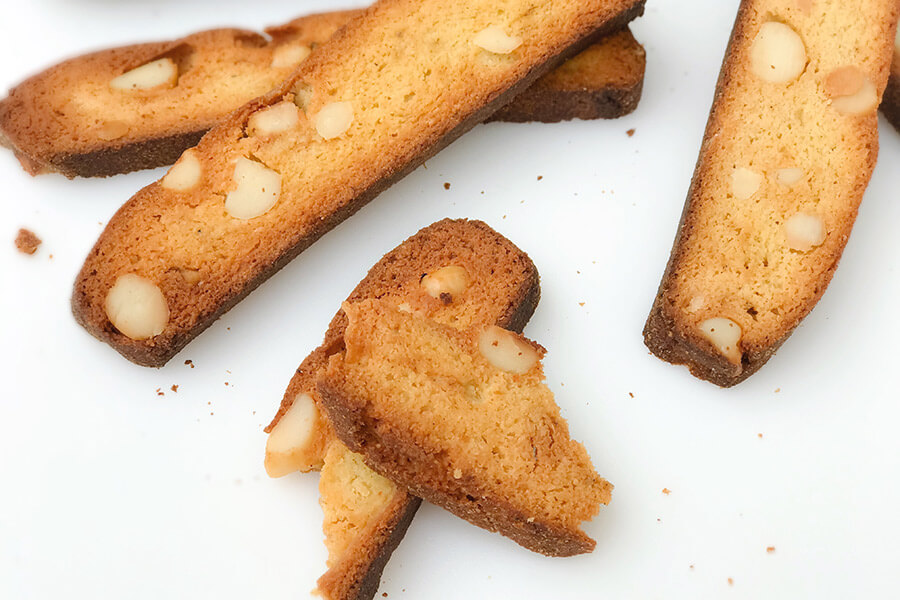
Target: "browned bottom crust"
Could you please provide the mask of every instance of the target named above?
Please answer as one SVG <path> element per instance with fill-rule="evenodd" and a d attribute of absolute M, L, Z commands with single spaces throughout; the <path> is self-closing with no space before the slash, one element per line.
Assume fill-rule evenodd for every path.
<path fill-rule="evenodd" d="M 538 122 L 551 123 L 576 119 L 588 120 L 599 119 L 614 119 L 629 114 L 635 110 L 641 97 L 643 80 L 631 87 L 609 87 L 597 90 L 558 91 L 544 90 L 527 90 L 521 94 L 512 102 L 487 119 L 487 122 Z"/>
<path fill-rule="evenodd" d="M 374 470 L 419 497 L 423 498 L 484 529 L 502 534 L 530 550 L 549 556 L 565 557 L 590 552 L 595 548 L 595 542 L 580 530 L 576 532 L 536 520 L 509 505 L 501 499 L 478 492 L 473 482 L 470 493 L 457 493 L 461 486 L 447 487 L 443 479 L 447 469 L 442 456 L 428 453 L 406 441 L 401 433 L 391 430 L 389 426 L 376 420 L 359 408 L 364 404 L 343 397 L 342 392 L 327 378 L 319 378 L 318 387 L 323 406 L 339 439 L 352 451 L 362 454 L 367 464 Z"/>
<path fill-rule="evenodd" d="M 371 600 L 377 592 L 382 574 L 388 560 L 404 536 L 413 518 L 421 503 L 421 499 L 402 492 L 398 491 L 385 511 L 376 521 L 372 530 L 368 531 L 341 555 L 341 560 L 330 568 L 317 582 L 319 593 L 327 600 Z"/>
<path fill-rule="evenodd" d="M 896 62 L 896 54 L 895 56 L 895 64 L 893 65 L 891 75 L 884 93 L 880 109 L 888 121 L 900 133 L 900 66 Z"/>

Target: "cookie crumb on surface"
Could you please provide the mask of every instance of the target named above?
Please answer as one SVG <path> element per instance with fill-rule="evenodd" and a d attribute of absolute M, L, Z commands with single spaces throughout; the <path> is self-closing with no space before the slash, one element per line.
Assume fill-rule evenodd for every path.
<path fill-rule="evenodd" d="M 538 175 L 537 177 L 537 181 L 541 181 L 543 179 L 543 175 Z"/>
<path fill-rule="evenodd" d="M 157 388 L 156 390 L 156 394 L 159 396 L 163 396 L 166 394 L 160 389 L 162 388 Z"/>
<path fill-rule="evenodd" d="M 758 433 L 758 438 L 762 439 L 763 438 L 763 434 L 762 433 Z"/>
<path fill-rule="evenodd" d="M 630 398 L 634 398 L 634 394 L 631 392 L 629 392 L 629 394 Z"/>
<path fill-rule="evenodd" d="M 19 252 L 24 254 L 33 255 L 41 244 L 42 240 L 36 236 L 33 232 L 27 229 L 20 228 L 15 239 L 15 245 Z"/>
<path fill-rule="evenodd" d="M 627 137 L 631 137 L 634 135 L 635 131 L 635 129 L 633 128 L 628 130 L 627 129 L 626 134 L 629 136 Z"/>
<path fill-rule="evenodd" d="M 766 552 L 769 553 L 773 553 L 775 552 L 775 548 L 774 546 L 770 546 L 766 548 Z"/>
<path fill-rule="evenodd" d="M 443 185 L 443 186 L 445 190 L 449 190 L 451 188 L 451 184 L 449 182 L 445 182 Z"/>
<path fill-rule="evenodd" d="M 663 488 L 662 491 L 663 494 L 665 495 L 669 495 L 671 492 L 672 491 L 667 488 Z"/>
<path fill-rule="evenodd" d="M 193 361 L 189 359 L 184 361 L 184 364 L 188 366 L 193 369 L 194 367 Z"/>
<path fill-rule="evenodd" d="M 733 585 L 734 581 L 733 582 L 733 578 L 730 577 L 726 580 L 728 581 L 728 585 Z"/>
<path fill-rule="evenodd" d="M 172 391 L 177 393 L 178 389 L 179 386 L 177 384 L 173 384 L 170 389 Z"/>

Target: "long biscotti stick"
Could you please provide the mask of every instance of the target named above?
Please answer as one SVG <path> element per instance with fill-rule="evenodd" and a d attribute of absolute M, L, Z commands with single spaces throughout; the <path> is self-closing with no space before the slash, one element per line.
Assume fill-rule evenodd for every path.
<path fill-rule="evenodd" d="M 330 567 L 318 582 L 319 593 L 329 600 L 372 598 L 385 563 L 400 540 L 419 501 L 369 469 L 334 437 L 331 427 L 319 413 L 319 396 L 315 386 L 316 375 L 331 354 L 342 351 L 346 317 L 341 310 L 333 319 L 320 346 L 305 359 L 292 378 L 275 419 L 266 430 L 271 432 L 266 449 L 266 469 L 274 477 L 298 470 L 322 467 L 320 486 Z M 539 296 L 539 280 L 536 268 L 526 254 L 481 221 L 444 220 L 423 229 L 383 257 L 349 295 L 349 302 L 379 297 L 439 321 L 466 327 L 476 323 L 495 324 L 520 332 L 535 309 Z"/>
<path fill-rule="evenodd" d="M 437 323 L 420 314 L 406 312 L 383 300 L 364 300 L 342 306 L 348 322 L 344 337 L 346 351 L 332 355 L 316 381 L 322 404 L 339 439 L 352 451 L 360 453 L 373 470 L 422 497 L 485 529 L 501 533 L 527 548 L 551 556 L 568 556 L 593 550 L 595 543 L 580 529 L 610 498 L 612 486 L 596 473 L 583 446 L 569 437 L 568 427 L 545 384 L 540 362 L 544 349 L 514 333 L 495 326 L 476 325 L 463 331 Z"/>
<path fill-rule="evenodd" d="M 87 330 L 137 364 L 161 366 L 217 318 L 294 257 L 384 189 L 486 117 L 563 58 L 578 51 L 595 36 L 621 27 L 642 10 L 642 0 L 587 0 L 582 2 L 536 3 L 526 0 L 459 0 L 451 3 L 434 0 L 383 0 L 361 14 L 313 53 L 281 87 L 240 109 L 205 136 L 196 149 L 189 150 L 161 181 L 142 189 L 114 215 L 87 258 L 74 286 L 73 313 Z"/>
<path fill-rule="evenodd" d="M 710 117 L 672 253 L 644 331 L 645 342 L 652 352 L 668 362 L 687 365 L 694 375 L 722 386 L 735 385 L 759 369 L 812 309 L 828 285 L 839 260 L 876 161 L 878 143 L 876 110 L 888 79 L 899 7 L 897 0 L 867 0 L 851 3 L 834 0 L 744 0 L 741 4 L 721 73 Z"/>
<path fill-rule="evenodd" d="M 900 32 L 899 30 L 895 39 L 894 52 L 890 75 L 881 106 L 881 110 L 889 122 L 900 132 Z"/>
<path fill-rule="evenodd" d="M 0 103 L 0 140 L 13 149 L 25 169 L 32 174 L 56 171 L 68 176 L 103 176 L 173 164 L 184 150 L 195 145 L 203 134 L 238 107 L 275 87 L 307 57 L 311 48 L 323 42 L 360 11 L 343 11 L 306 16 L 267 30 L 270 41 L 251 31 L 224 29 L 198 33 L 171 42 L 125 46 L 78 57 L 59 64 L 19 84 Z M 516 121 L 615 118 L 633 111 L 641 95 L 645 62 L 644 51 L 627 28 L 601 40 L 535 83 L 490 119 Z"/>

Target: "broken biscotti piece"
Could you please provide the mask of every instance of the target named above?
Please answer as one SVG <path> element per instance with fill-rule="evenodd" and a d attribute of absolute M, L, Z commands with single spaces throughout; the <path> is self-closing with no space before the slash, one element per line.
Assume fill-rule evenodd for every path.
<path fill-rule="evenodd" d="M 72 303 L 75 318 L 91 333 L 137 364 L 159 367 L 221 315 L 321 236 L 340 223 L 380 192 L 500 107 L 522 88 L 599 35 L 621 27 L 642 10 L 642 0 L 590 0 L 574 3 L 539 3 L 522 0 L 470 0 L 450 6 L 436 0 L 381 0 L 349 23 L 315 52 L 278 89 L 238 110 L 184 154 L 164 178 L 140 191 L 114 215 L 87 258 L 75 283 Z M 133 336 L 118 327 L 122 321 L 140 324 Z M 166 311 L 159 310 L 159 297 L 164 299 Z"/>
<path fill-rule="evenodd" d="M 344 352 L 332 356 L 317 383 L 323 406 L 339 438 L 353 451 L 362 454 L 371 469 L 424 498 L 485 529 L 502 533 L 527 548 L 550 556 L 567 556 L 591 551 L 595 544 L 580 528 L 582 522 L 591 519 L 610 498 L 612 485 L 597 475 L 583 446 L 572 440 L 544 378 L 540 360 L 545 351 L 538 345 L 501 327 L 480 325 L 461 331 L 375 299 L 343 304 L 348 321 Z"/>
<path fill-rule="evenodd" d="M 899 29 L 895 40 L 893 60 L 889 80 L 881 104 L 881 110 L 889 122 L 900 132 L 900 31 Z"/>
<path fill-rule="evenodd" d="M 198 33 L 170 42 L 139 44 L 101 51 L 65 61 L 18 84 L 0 104 L 0 139 L 12 148 L 25 169 L 32 175 L 55 170 L 67 176 L 104 176 L 173 164 L 184 150 L 195 145 L 205 133 L 234 110 L 278 85 L 305 59 L 314 44 L 326 40 L 357 11 L 348 11 L 309 16 L 266 31 L 270 39 L 256 32 L 237 29 L 221 29 Z"/>
<path fill-rule="evenodd" d="M 328 422 L 319 413 L 315 377 L 332 353 L 342 351 L 346 317 L 342 311 L 334 317 L 321 346 L 311 353 L 296 371 L 284 396 L 279 412 L 267 430 L 271 432 L 266 449 L 266 469 L 271 476 L 280 476 L 296 470 L 322 469 L 320 484 L 329 569 L 318 581 L 318 593 L 328 600 L 369 599 L 375 594 L 384 565 L 402 537 L 420 501 L 366 467 L 362 460 L 335 438 Z M 539 278 L 535 267 L 527 255 L 481 221 L 443 220 L 420 231 L 383 257 L 353 291 L 347 301 L 378 297 L 450 325 L 497 324 L 520 332 L 535 309 L 539 296 Z"/>
<path fill-rule="evenodd" d="M 520 333 L 538 305 L 540 292 L 538 272 L 529 257 L 511 242 L 481 221 L 445 219 L 422 229 L 383 257 L 349 295 L 347 302 L 379 298 L 420 313 L 435 321 L 460 328 L 492 324 Z M 320 467 L 327 447 L 335 439 L 326 421 L 319 416 L 317 407 L 319 403 L 315 382 L 319 370 L 324 367 L 330 355 L 342 351 L 347 317 L 340 310 L 331 321 L 322 344 L 307 357 L 295 372 L 285 392 L 278 412 L 266 430 L 270 435 L 267 443 L 265 465 L 269 476 L 278 477 L 296 471 L 307 471 Z"/>
<path fill-rule="evenodd" d="M 343 11 L 306 16 L 265 31 L 271 40 L 253 32 L 234 29 L 215 30 L 191 35 L 173 42 L 133 45 L 102 51 L 65 61 L 19 84 L 0 105 L 0 134 L 32 175 L 56 170 L 67 176 L 103 176 L 173 164 L 185 149 L 195 146 L 203 134 L 237 108 L 278 85 L 310 54 L 312 48 L 330 38 L 340 27 L 361 11 Z M 491 119 L 517 121 L 556 121 L 575 118 L 615 118 L 633 111 L 641 95 L 645 62 L 644 51 L 627 29 L 599 41 L 521 94 Z"/>
<path fill-rule="evenodd" d="M 815 305 L 831 279 L 849 235 L 876 160 L 878 143 L 876 110 L 885 87 L 893 53 L 898 4 L 895 0 L 867 0 L 850 4 L 831 0 L 746 0 L 741 3 L 673 250 L 644 331 L 645 342 L 652 352 L 668 362 L 687 365 L 695 376 L 726 387 L 740 382 L 761 367 Z"/>

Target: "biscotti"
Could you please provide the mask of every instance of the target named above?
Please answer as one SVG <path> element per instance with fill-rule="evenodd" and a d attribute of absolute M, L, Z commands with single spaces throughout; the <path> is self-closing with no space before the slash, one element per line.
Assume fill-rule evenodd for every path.
<path fill-rule="evenodd" d="M 894 52 L 890 75 L 887 86 L 885 90 L 881 106 L 881 111 L 898 132 L 900 129 L 900 32 L 899 30 L 895 39 Z"/>
<path fill-rule="evenodd" d="M 360 11 L 344 11 L 306 16 L 265 31 L 271 40 L 249 31 L 227 29 L 204 32 L 167 43 L 133 45 L 103 51 L 65 61 L 33 77 L 11 90 L 8 98 L 0 102 L 0 134 L 32 175 L 56 170 L 67 176 L 103 176 L 173 164 L 183 151 L 195 145 L 207 130 L 227 117 L 230 112 L 275 87 L 311 52 Z M 627 29 L 603 39 L 520 94 L 512 103 L 492 116 L 491 120 L 526 121 L 556 121 L 575 118 L 616 118 L 634 110 L 641 95 L 645 60 L 643 49 Z M 123 81 L 141 86 L 117 85 Z"/>
<path fill-rule="evenodd" d="M 337 435 L 351 451 L 361 453 L 370 468 L 421 497 L 485 529 L 501 533 L 527 548 L 551 556 L 568 556 L 591 551 L 596 543 L 581 530 L 581 523 L 591 519 L 609 499 L 612 486 L 596 473 L 583 446 L 571 439 L 551 393 L 543 382 L 542 347 L 498 326 L 477 326 L 461 331 L 376 299 L 343 305 L 348 322 L 344 338 L 345 352 L 333 355 L 316 381 L 322 404 Z"/>
<path fill-rule="evenodd" d="M 331 322 L 322 345 L 307 357 L 292 377 L 278 412 L 266 431 L 271 432 L 266 449 L 266 470 L 272 476 L 321 467 L 321 503 L 325 518 L 326 544 L 329 550 L 328 570 L 318 581 L 318 592 L 327 600 L 370 599 L 377 589 L 383 567 L 401 538 L 420 501 L 375 473 L 337 440 L 327 420 L 319 414 L 315 377 L 330 355 L 342 351 L 346 317 L 340 311 Z M 520 332 L 536 307 L 540 291 L 537 271 L 527 255 L 481 221 L 443 220 L 421 230 L 382 258 L 348 297 L 348 301 L 379 297 L 448 324 L 496 323 Z"/>
<path fill-rule="evenodd" d="M 104 176 L 173 164 L 184 150 L 197 144 L 202 135 L 236 109 L 280 84 L 309 53 L 311 46 L 327 39 L 357 11 L 318 14 L 266 30 L 270 39 L 258 33 L 239 29 L 219 29 L 195 34 L 170 42 L 139 44 L 97 52 L 65 61 L 17 85 L 0 104 L 0 139 L 14 151 L 25 169 L 32 174 L 56 171 L 68 176 Z"/>
<path fill-rule="evenodd" d="M 183 155 L 164 178 L 140 191 L 114 215 L 87 258 L 73 288 L 73 313 L 80 324 L 132 361 L 147 366 L 161 366 L 205 328 L 295 256 L 383 190 L 479 122 L 552 67 L 608 31 L 618 29 L 642 10 L 642 0 L 591 0 L 575 3 L 533 3 L 522 0 L 470 0 L 449 6 L 436 0 L 381 0 L 354 19 L 315 51 L 281 87 L 239 109 Z"/>
<path fill-rule="evenodd" d="M 644 331 L 645 343 L 654 354 L 671 363 L 686 364 L 694 375 L 722 386 L 734 385 L 760 369 L 820 299 L 836 269 L 876 161 L 878 142 L 876 112 L 890 69 L 898 10 L 897 0 L 872 0 L 850 3 L 833 0 L 743 0 L 725 58 L 703 142 L 672 253 Z"/>

